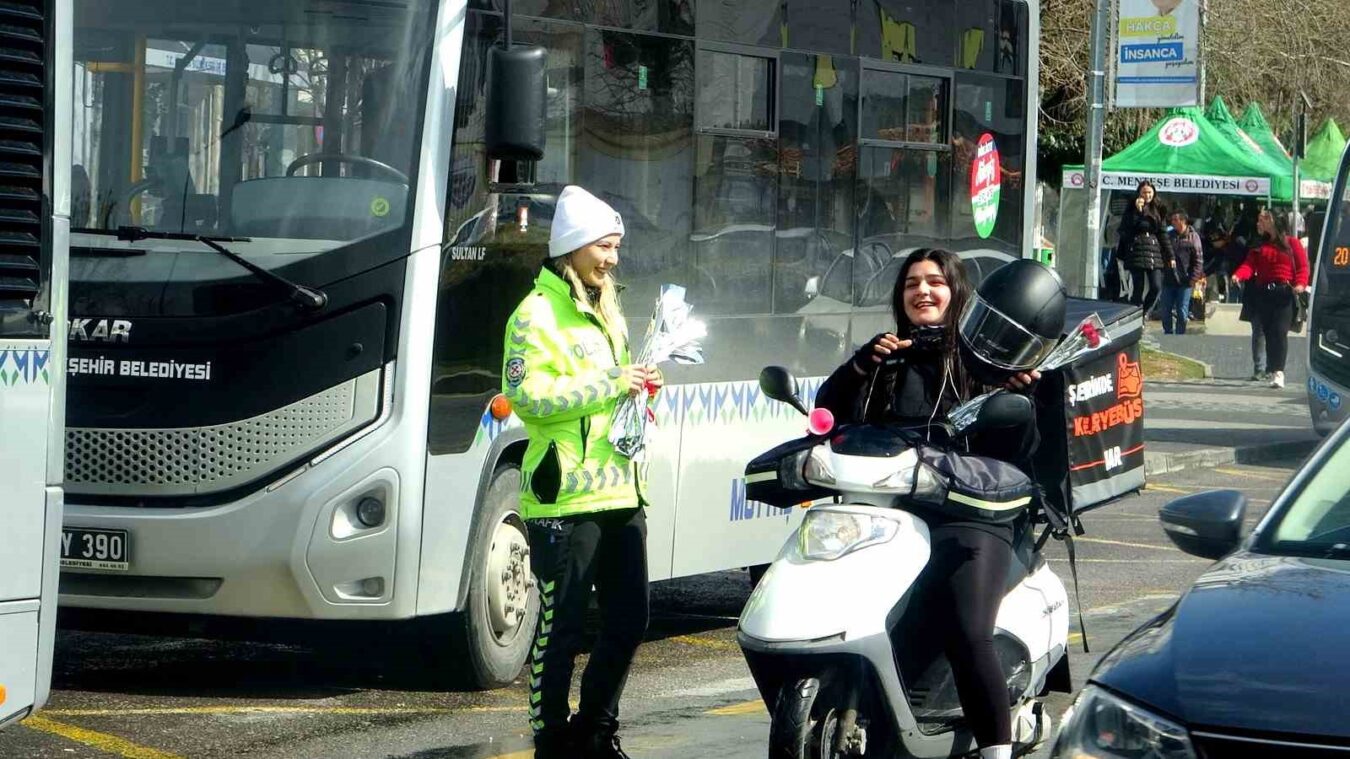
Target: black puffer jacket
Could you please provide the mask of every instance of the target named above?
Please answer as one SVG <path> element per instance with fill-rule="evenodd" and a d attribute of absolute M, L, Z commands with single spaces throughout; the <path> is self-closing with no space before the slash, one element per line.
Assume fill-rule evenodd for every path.
<path fill-rule="evenodd" d="M 1116 254 L 1127 268 L 1150 270 L 1162 269 L 1165 261 L 1172 258 L 1170 243 L 1160 209 L 1147 205 L 1142 213 L 1131 205 L 1123 218 L 1119 230 L 1119 241 Z"/>
<path fill-rule="evenodd" d="M 930 420 L 945 421 L 946 415 L 960 400 L 955 382 L 943 374 L 948 368 L 941 353 L 919 350 L 905 350 L 897 367 L 874 369 L 879 376 L 857 374 L 851 361 L 838 368 L 821 387 L 815 399 L 815 406 L 830 409 L 838 424 L 870 423 L 914 427 L 926 426 Z M 969 440 L 969 452 L 1011 463 L 1026 472 L 1033 472 L 1032 457 L 1041 442 L 1036 424 L 1030 424 L 1019 430 L 1001 430 L 975 435 Z M 925 516 L 930 525 L 960 525 L 990 533 L 1007 542 L 1012 543 L 1013 528 L 1011 524 L 959 518 L 950 514 L 930 513 Z M 972 393 L 982 392 L 984 388 L 972 388 Z"/>

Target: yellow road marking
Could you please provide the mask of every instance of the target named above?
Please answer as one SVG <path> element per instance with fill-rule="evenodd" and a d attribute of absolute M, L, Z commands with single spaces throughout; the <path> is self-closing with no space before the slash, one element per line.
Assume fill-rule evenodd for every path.
<path fill-rule="evenodd" d="M 1074 632 L 1069 634 L 1067 638 L 1067 642 L 1071 644 L 1081 642 L 1083 637 L 1081 632 Z"/>
<path fill-rule="evenodd" d="M 1289 478 L 1263 474 L 1228 468 L 1215 468 L 1214 472 L 1228 475 L 1274 482 L 1284 483 Z"/>
<path fill-rule="evenodd" d="M 458 708 L 416 707 L 398 707 L 382 708 L 378 707 L 302 706 L 211 706 L 189 707 L 155 707 L 116 709 L 48 709 L 43 711 L 44 715 L 68 717 L 211 715 L 276 714 L 386 715 L 423 715 L 477 713 L 509 713 L 527 711 L 523 706 L 486 706 Z"/>
<path fill-rule="evenodd" d="M 669 640 L 679 643 L 712 649 L 722 651 L 740 651 L 739 647 L 736 644 L 726 641 L 686 635 L 673 637 Z"/>
<path fill-rule="evenodd" d="M 1188 494 L 1196 492 L 1194 489 L 1186 489 L 1150 483 L 1145 486 L 1145 492 L 1155 491 L 1164 493 L 1179 494 Z"/>
<path fill-rule="evenodd" d="M 497 755 L 489 759 L 531 759 L 534 757 L 534 753 L 533 749 L 515 752 L 509 754 Z"/>
<path fill-rule="evenodd" d="M 1140 559 L 1110 559 L 1076 558 L 1078 564 L 1092 564 L 1096 563 L 1107 564 L 1136 564 L 1146 561 L 1151 564 L 1176 564 L 1213 563 L 1209 560 L 1198 558 L 1172 559 L 1156 559 L 1152 560 Z M 1051 557 L 1047 561 L 1062 563 L 1068 563 L 1068 558 Z"/>
<path fill-rule="evenodd" d="M 705 714 L 716 716 L 737 716 L 760 713 L 767 713 L 767 709 L 761 700 L 755 700 L 738 704 L 734 704 L 706 711 Z"/>
<path fill-rule="evenodd" d="M 1174 547 L 1168 546 L 1120 541 L 1098 538 L 1079 537 L 1074 540 L 1078 542 L 1101 544 L 1157 550 L 1175 551 Z"/>
<path fill-rule="evenodd" d="M 184 759 L 180 755 L 140 745 L 116 736 L 98 732 L 55 721 L 43 716 L 33 716 L 20 724 L 31 729 L 52 734 L 125 759 Z"/>

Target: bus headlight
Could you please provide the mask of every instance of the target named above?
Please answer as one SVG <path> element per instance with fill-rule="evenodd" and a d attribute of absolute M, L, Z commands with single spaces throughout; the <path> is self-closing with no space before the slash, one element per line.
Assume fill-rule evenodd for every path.
<path fill-rule="evenodd" d="M 803 524 L 799 532 L 799 550 L 802 556 L 809 560 L 833 560 L 866 547 L 887 542 L 894 538 L 900 525 L 893 520 L 882 517 L 829 510 L 808 510 Z"/>

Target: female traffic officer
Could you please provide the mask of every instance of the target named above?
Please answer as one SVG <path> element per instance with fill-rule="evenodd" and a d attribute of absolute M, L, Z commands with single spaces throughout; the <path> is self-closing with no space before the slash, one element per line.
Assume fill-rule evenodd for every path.
<path fill-rule="evenodd" d="M 611 417 L 621 399 L 646 387 L 659 388 L 663 380 L 655 368 L 631 365 L 626 330 L 612 275 L 624 230 L 621 216 L 605 202 L 579 187 L 569 186 L 559 195 L 551 228 L 548 256 L 532 289 L 511 316 L 506 333 L 503 390 L 525 427 L 529 440 L 522 467 L 521 511 L 528 527 L 532 563 L 541 596 L 541 612 L 529 667 L 531 724 L 538 758 L 627 759 L 616 736 L 619 701 L 633 658 L 647 628 L 649 600 L 645 543 L 644 468 L 617 452 L 608 440 Z M 569 690 L 592 585 L 598 589 L 603 626 L 582 679 L 579 712 L 569 720 Z"/>
<path fill-rule="evenodd" d="M 920 427 L 944 419 L 950 408 L 983 392 L 964 367 L 958 345 L 958 325 L 974 294 L 959 257 L 945 250 L 918 249 L 906 259 L 893 290 L 892 304 L 897 330 L 877 335 L 828 378 L 816 396 L 816 405 L 830 409 L 840 423 L 870 422 Z M 1011 756 L 1011 716 L 1006 682 L 993 643 L 994 628 L 1012 555 L 1013 525 L 978 522 L 926 510 L 923 517 L 930 528 L 932 556 L 923 580 L 925 596 L 918 602 L 940 629 L 966 719 L 984 758 L 1005 759 Z M 1020 435 L 1005 432 L 971 440 L 972 452 L 1025 466 L 1038 441 L 1034 425 L 1028 425 Z M 1029 387 L 1040 375 L 1033 372 L 1016 374 L 1008 383 L 1013 390 Z"/>

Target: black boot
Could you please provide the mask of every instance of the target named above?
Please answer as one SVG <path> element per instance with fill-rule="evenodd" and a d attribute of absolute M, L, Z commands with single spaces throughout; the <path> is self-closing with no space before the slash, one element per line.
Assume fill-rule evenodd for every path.
<path fill-rule="evenodd" d="M 569 726 L 545 727 L 534 734 L 535 759 L 576 759 L 577 750 L 573 733 Z"/>
<path fill-rule="evenodd" d="M 594 725 L 574 718 L 573 722 L 579 759 L 632 759 L 622 750 L 617 733 L 617 724 L 600 724 Z"/>

